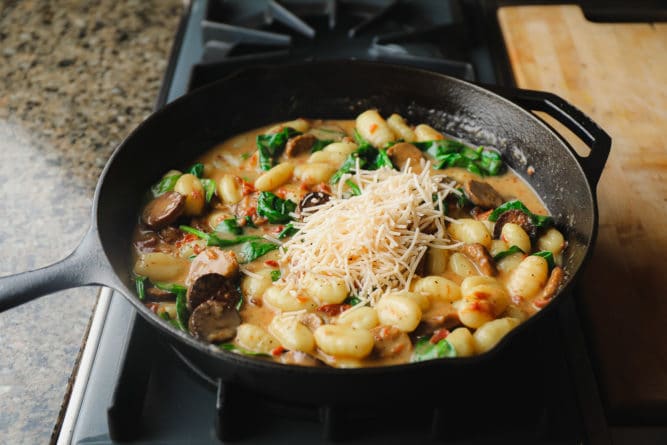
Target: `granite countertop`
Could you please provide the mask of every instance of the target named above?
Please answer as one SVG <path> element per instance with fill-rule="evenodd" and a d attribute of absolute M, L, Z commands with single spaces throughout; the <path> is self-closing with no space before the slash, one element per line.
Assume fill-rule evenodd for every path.
<path fill-rule="evenodd" d="M 113 150 L 126 134 L 150 113 L 157 94 L 183 6 L 182 0 L 104 0 L 88 1 L 8 0 L 0 4 L 0 213 L 5 221 L 0 227 L 0 276 L 45 266 L 62 258 L 75 247 L 87 228 L 93 193 L 99 174 Z M 48 443 L 57 420 L 99 289 L 82 288 L 60 292 L 0 314 L 0 435 L 3 444 Z"/>

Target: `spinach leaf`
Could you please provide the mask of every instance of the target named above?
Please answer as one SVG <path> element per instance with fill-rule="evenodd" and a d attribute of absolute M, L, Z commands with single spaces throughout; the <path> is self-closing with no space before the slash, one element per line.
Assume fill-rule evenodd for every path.
<path fill-rule="evenodd" d="M 193 234 L 202 239 L 207 240 L 207 246 L 228 247 L 250 241 L 260 240 L 264 239 L 260 237 L 252 235 L 245 235 L 230 239 L 223 239 L 214 232 L 212 233 L 207 233 L 186 225 L 182 225 L 178 227 L 182 232 Z"/>
<path fill-rule="evenodd" d="M 271 281 L 274 282 L 280 279 L 281 277 L 281 271 L 279 270 L 274 270 L 270 272 Z"/>
<path fill-rule="evenodd" d="M 413 142 L 412 144 L 432 157 L 437 159 L 439 157 L 451 153 L 457 153 L 467 146 L 458 141 L 442 139 L 443 140 L 438 140 L 419 142 Z"/>
<path fill-rule="evenodd" d="M 493 176 L 498 175 L 502 172 L 503 166 L 503 162 L 500 154 L 497 152 L 489 150 L 485 150 L 481 152 L 481 159 L 479 159 L 478 163 L 481 169 L 486 171 L 489 175 Z"/>
<path fill-rule="evenodd" d="M 481 147 L 474 149 L 458 141 L 444 140 L 420 142 L 412 143 L 421 150 L 425 152 L 435 159 L 435 168 L 440 169 L 448 167 L 459 167 L 481 176 L 490 175 L 490 176 L 499 175 L 502 171 L 504 165 L 500 154 L 492 150 L 485 149 Z"/>
<path fill-rule="evenodd" d="M 538 215 L 534 214 L 519 200 L 513 200 L 505 203 L 498 207 L 489 215 L 488 220 L 493 222 L 497 221 L 498 217 L 503 213 L 509 210 L 513 210 L 514 209 L 519 210 L 526 214 L 531 220 L 534 225 L 539 228 L 547 227 L 553 225 L 553 218 L 549 216 Z"/>
<path fill-rule="evenodd" d="M 187 309 L 186 302 L 186 292 L 178 292 L 176 298 L 177 322 L 180 328 L 184 331 L 188 332 L 188 325 L 189 313 Z"/>
<path fill-rule="evenodd" d="M 258 201 L 257 211 L 259 215 L 267 218 L 270 223 L 277 224 L 288 223 L 292 219 L 289 214 L 296 210 L 296 203 L 290 200 L 284 200 L 278 197 L 274 194 L 270 192 L 261 192 Z"/>
<path fill-rule="evenodd" d="M 197 177 L 198 178 L 202 178 L 203 173 L 204 169 L 204 165 L 201 163 L 196 163 L 189 168 L 187 172 Z"/>
<path fill-rule="evenodd" d="M 301 133 L 289 127 L 284 127 L 280 132 L 271 134 L 262 134 L 257 136 L 256 143 L 259 153 L 259 165 L 262 170 L 268 170 L 273 166 L 275 159 L 281 155 L 289 138 L 301 134 Z"/>
<path fill-rule="evenodd" d="M 156 184 L 151 187 L 151 191 L 154 198 L 155 198 L 169 191 L 173 190 L 176 183 L 181 176 L 182 175 L 172 175 L 167 177 L 166 177 L 161 180 Z"/>
<path fill-rule="evenodd" d="M 276 238 L 281 239 L 292 236 L 298 232 L 298 229 L 295 228 L 292 223 L 288 223 L 278 235 Z"/>
<path fill-rule="evenodd" d="M 264 240 L 261 237 L 260 239 L 247 241 L 241 247 L 240 252 L 240 262 L 245 264 L 250 262 L 264 255 L 269 252 L 278 248 L 278 245 Z"/>
<path fill-rule="evenodd" d="M 344 304 L 348 304 L 352 306 L 356 306 L 356 305 L 361 303 L 361 301 L 357 296 L 351 295 L 345 299 Z"/>
<path fill-rule="evenodd" d="M 158 288 L 175 294 L 178 295 L 178 293 L 186 293 L 187 291 L 187 287 L 178 284 L 172 283 L 155 282 L 154 285 Z"/>
<path fill-rule="evenodd" d="M 357 153 L 358 150 L 349 155 L 345 160 L 341 166 L 332 176 L 330 180 L 331 184 L 336 184 L 340 180 L 343 175 L 349 173 L 356 165 L 356 159 L 359 157 Z M 360 168 L 364 168 L 364 162 L 360 160 Z"/>
<path fill-rule="evenodd" d="M 394 168 L 394 166 L 385 149 L 380 149 L 379 148 L 377 157 L 375 158 L 374 165 L 375 169 L 379 169 L 383 167 Z"/>
<path fill-rule="evenodd" d="M 316 151 L 320 151 L 323 149 L 328 145 L 334 142 L 333 140 L 322 140 L 318 139 L 313 145 L 311 148 L 311 153 L 318 152 Z"/>
<path fill-rule="evenodd" d="M 167 313 L 166 311 L 159 314 L 159 317 L 167 321 L 176 328 L 180 330 L 180 326 L 177 320 L 172 320 L 168 312 Z"/>
<path fill-rule="evenodd" d="M 359 160 L 359 168 L 370 170 L 374 170 L 384 166 L 393 166 L 385 151 L 376 149 L 366 142 L 360 144 L 359 148 L 348 156 L 339 169 L 331 178 L 330 183 L 335 184 L 340 180 L 343 175 L 351 172 L 356 168 L 357 160 Z"/>
<path fill-rule="evenodd" d="M 216 185 L 215 181 L 211 179 L 203 178 L 200 181 L 205 191 L 205 197 L 206 203 L 209 203 L 215 193 Z"/>
<path fill-rule="evenodd" d="M 178 284 L 170 283 L 165 283 L 155 282 L 154 285 L 160 289 L 176 294 L 176 307 L 177 317 L 176 321 L 179 328 L 187 332 L 188 330 L 188 323 L 189 313 L 187 309 L 186 302 L 187 287 Z"/>
<path fill-rule="evenodd" d="M 225 232 L 230 233 L 236 235 L 243 235 L 243 229 L 238 224 L 236 218 L 230 218 L 224 220 L 219 223 L 215 230 L 217 232 Z"/>
<path fill-rule="evenodd" d="M 354 139 L 359 148 L 366 146 L 372 146 L 372 144 L 363 138 L 356 128 L 355 127 L 353 134 Z"/>
<path fill-rule="evenodd" d="M 513 245 L 508 249 L 500 252 L 493 257 L 493 261 L 497 262 L 506 257 L 515 253 L 520 253 L 518 252 L 524 253 L 522 249 L 515 245 Z"/>
<path fill-rule="evenodd" d="M 350 179 L 349 179 L 345 181 L 345 183 L 350 189 L 353 196 L 358 196 L 362 193 L 359 187 L 355 182 Z"/>
<path fill-rule="evenodd" d="M 411 359 L 411 362 L 417 362 L 445 357 L 456 357 L 456 352 L 453 346 L 445 339 L 443 339 L 434 344 L 430 342 L 430 337 L 426 336 L 417 339 L 416 341 Z"/>
<path fill-rule="evenodd" d="M 145 292 L 145 283 L 147 279 L 147 277 L 143 276 L 138 276 L 136 277 L 135 278 L 135 284 L 138 296 L 138 298 L 142 301 L 144 301 L 146 297 Z"/>
<path fill-rule="evenodd" d="M 555 266 L 555 261 L 553 255 L 551 251 L 540 251 L 533 254 L 531 255 L 538 256 L 545 258 L 548 264 L 549 271 L 550 270 L 552 270 Z"/>
<path fill-rule="evenodd" d="M 257 225 L 255 225 L 251 217 L 250 216 L 246 216 L 245 218 L 246 224 L 248 227 L 257 228 Z"/>
<path fill-rule="evenodd" d="M 240 347 L 232 343 L 224 343 L 217 346 L 223 350 L 238 353 L 244 355 L 253 356 L 257 356 L 270 357 L 270 355 L 265 353 L 254 352 Z"/>

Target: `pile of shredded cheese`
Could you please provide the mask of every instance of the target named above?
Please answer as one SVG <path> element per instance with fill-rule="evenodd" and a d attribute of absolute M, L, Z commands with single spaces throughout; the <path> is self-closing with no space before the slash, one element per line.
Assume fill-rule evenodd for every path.
<path fill-rule="evenodd" d="M 421 174 L 412 173 L 410 169 L 399 171 L 385 168 L 373 171 L 356 169 L 355 175 L 343 175 L 330 201 L 321 205 L 305 209 L 301 221 L 293 224 L 300 231 L 281 247 L 281 261 L 284 273 L 281 280 L 293 296 L 304 295 L 303 278 L 307 273 L 344 278 L 350 293 L 366 304 L 374 305 L 385 293 L 409 289 L 415 271 L 428 248 L 449 249 L 459 247 L 448 239 L 445 226 L 446 217 L 441 204 L 449 193 L 460 193 L 445 176 L 430 176 L 430 167 L 428 164 Z M 348 188 L 345 184 L 348 179 L 354 181 L 362 191 L 360 195 L 350 197 Z"/>

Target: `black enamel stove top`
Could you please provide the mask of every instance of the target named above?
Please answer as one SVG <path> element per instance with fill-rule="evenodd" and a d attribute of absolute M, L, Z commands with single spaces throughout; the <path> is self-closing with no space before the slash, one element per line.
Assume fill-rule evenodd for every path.
<path fill-rule="evenodd" d="M 517 362 L 487 377 L 499 383 L 493 394 L 477 394 L 468 400 L 452 400 L 448 413 L 433 412 L 425 399 L 424 406 L 371 407 L 360 412 L 344 407 L 335 412 L 318 406 L 296 406 L 275 401 L 260 400 L 215 381 L 182 363 L 174 352 L 154 337 L 150 328 L 122 297 L 105 288 L 101 293 L 57 443 L 62 444 L 107 444 L 120 442 L 136 444 L 295 443 L 452 443 L 606 443 L 602 410 L 573 301 L 565 301 L 559 314 L 546 322 L 545 333 L 524 345 L 531 353 L 511 358 Z M 193 1 L 180 26 L 157 108 L 189 91 L 246 66 L 331 58 L 364 59 L 415 66 L 482 83 L 511 84 L 506 57 L 481 3 L 463 0 L 269 1 Z M 457 385 L 457 382 L 405 382 L 414 385 Z"/>

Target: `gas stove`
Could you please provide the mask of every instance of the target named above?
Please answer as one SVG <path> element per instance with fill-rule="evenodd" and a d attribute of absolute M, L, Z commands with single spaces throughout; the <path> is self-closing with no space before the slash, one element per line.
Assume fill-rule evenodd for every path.
<path fill-rule="evenodd" d="M 375 414 L 355 413 L 353 407 L 332 411 L 326 407 L 293 405 L 241 393 L 199 371 L 153 335 L 152 330 L 125 299 L 108 289 L 102 289 L 58 437 L 57 444 L 109 444 L 118 442 L 147 444 L 282 443 L 318 443 L 332 440 L 347 443 L 608 443 L 608 430 L 573 299 L 568 299 L 554 318 L 544 320 L 550 325 L 543 336 L 528 340 L 532 355 L 523 355 L 517 366 L 499 371 L 495 378 L 504 379 L 506 386 L 490 399 L 472 402 L 451 401 L 461 405 L 461 416 L 444 415 L 427 407 L 374 407 Z M 485 84 L 511 85 L 512 81 L 503 47 L 489 24 L 488 7 L 482 2 L 446 0 L 286 1 L 193 1 L 182 21 L 156 107 L 160 107 L 182 95 L 244 67 L 320 59 L 365 59 L 418 67 Z M 526 375 L 528 384 L 516 385 L 511 383 L 517 369 Z"/>

